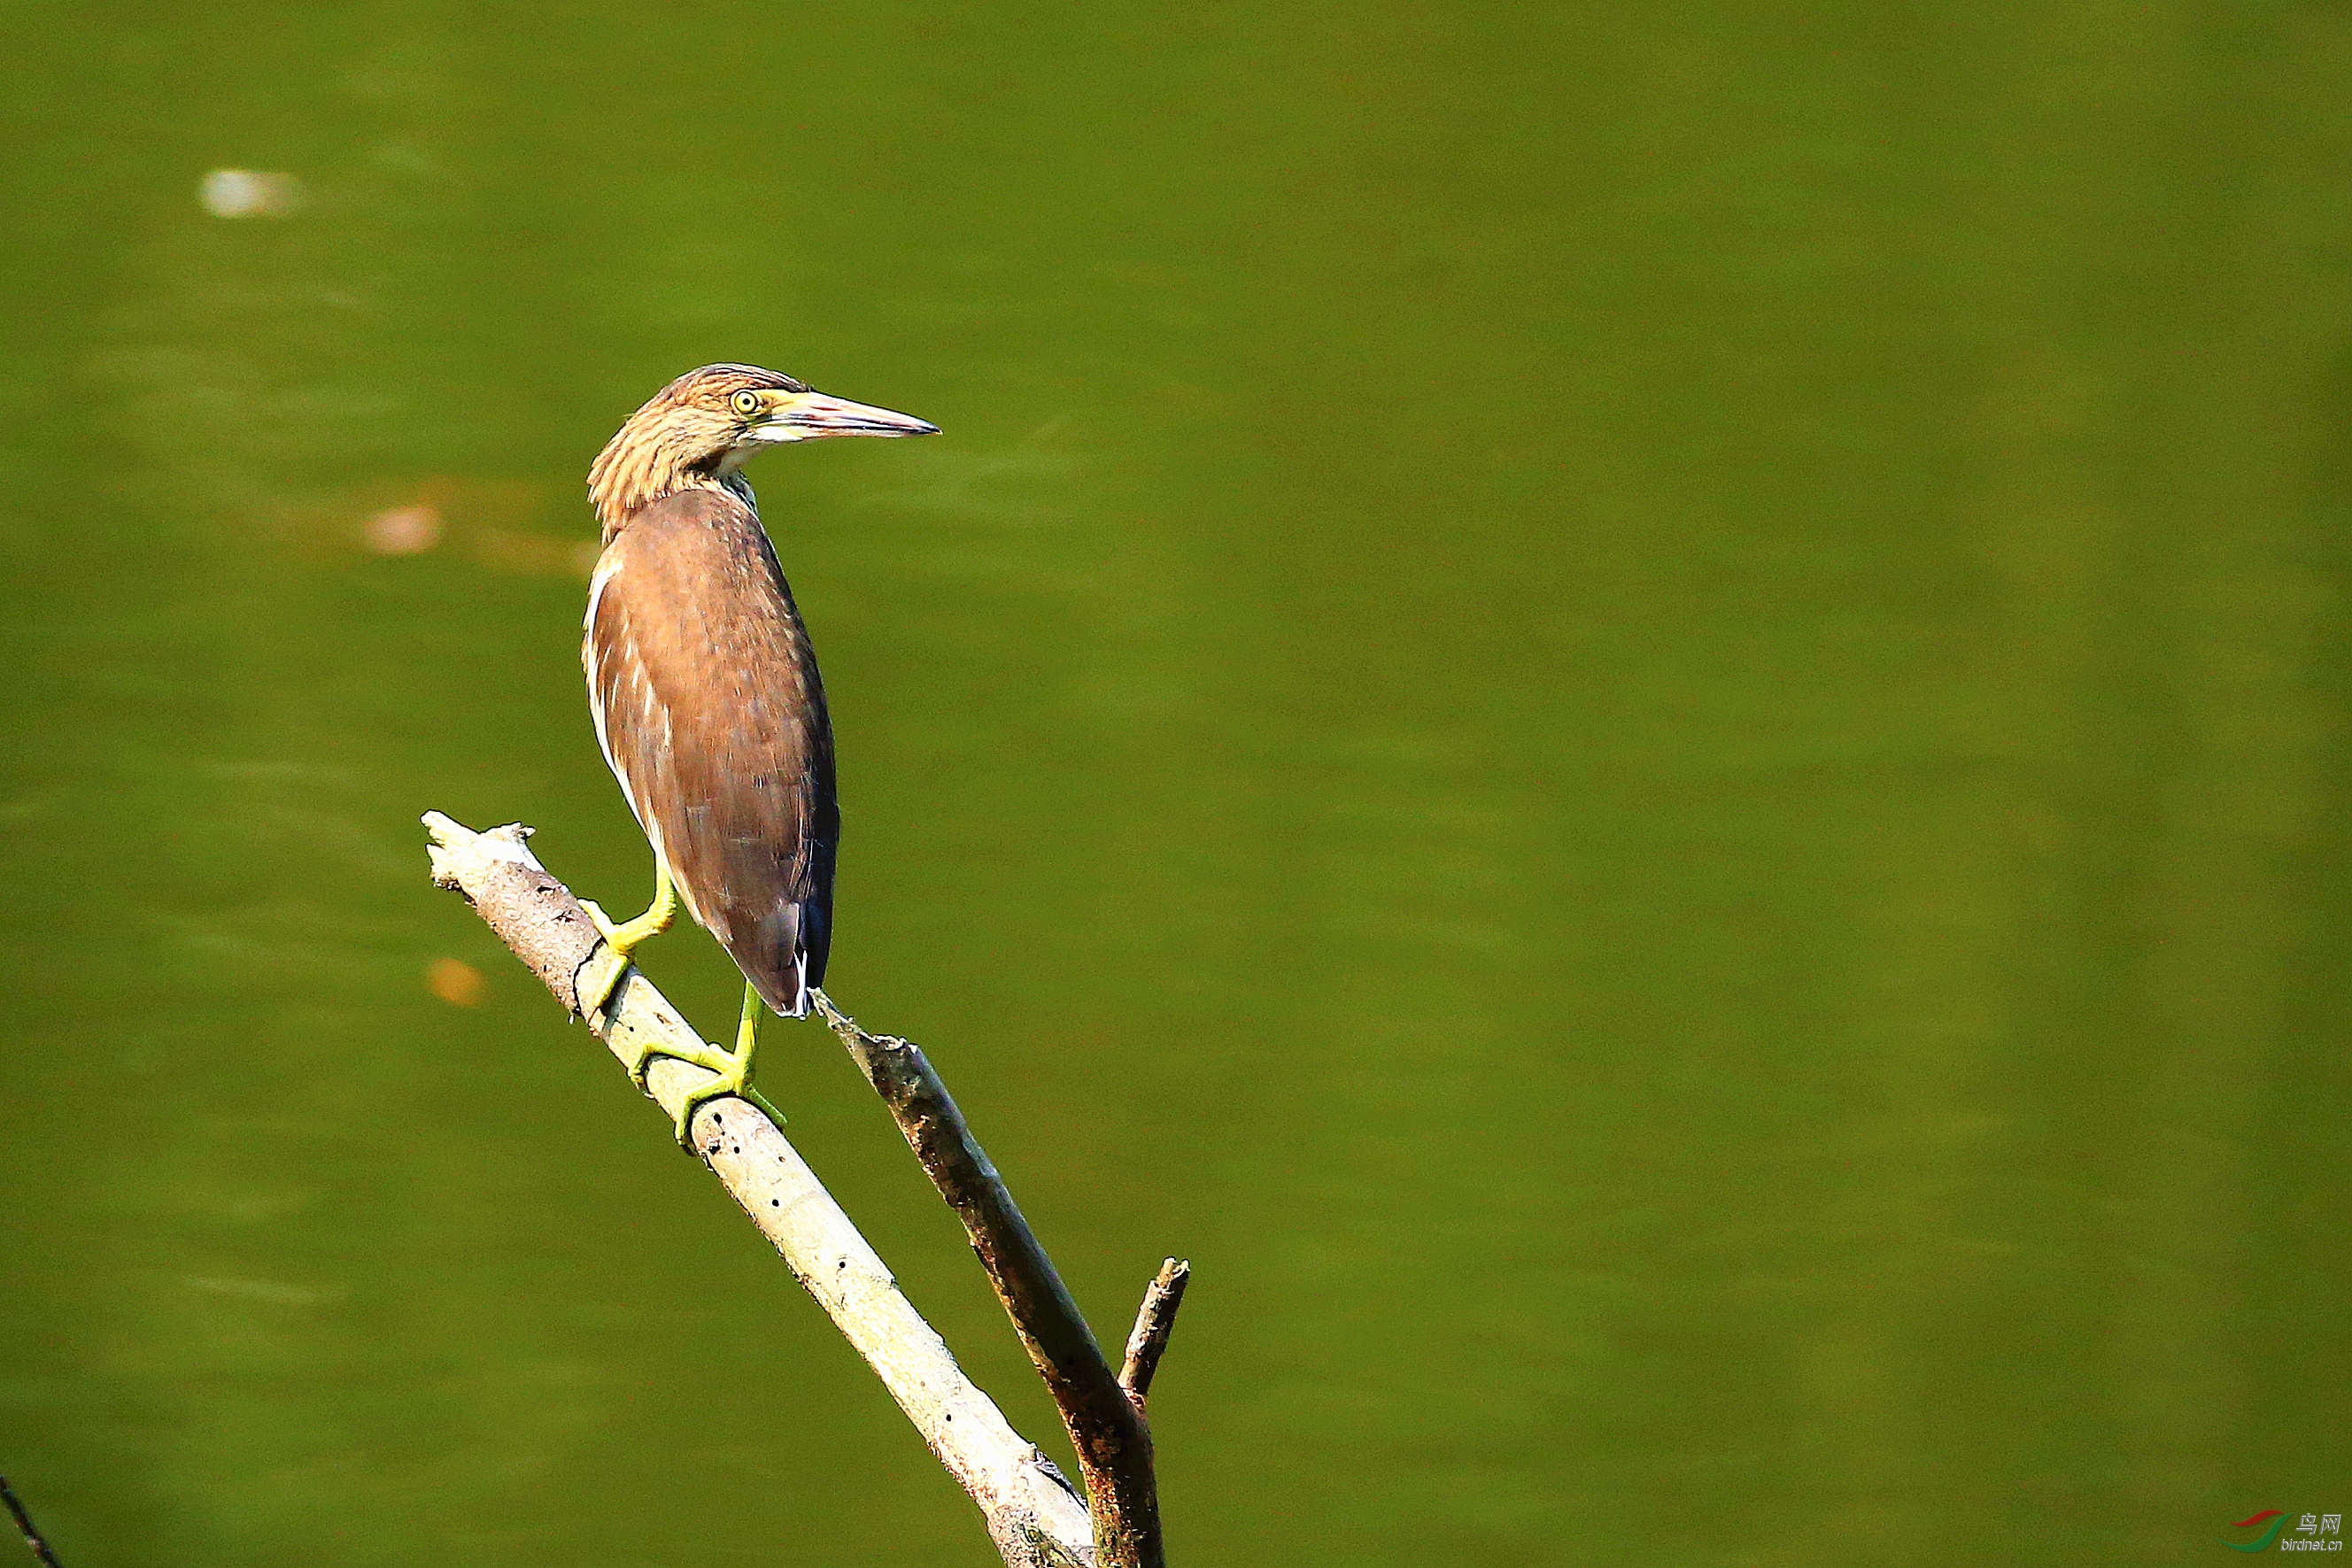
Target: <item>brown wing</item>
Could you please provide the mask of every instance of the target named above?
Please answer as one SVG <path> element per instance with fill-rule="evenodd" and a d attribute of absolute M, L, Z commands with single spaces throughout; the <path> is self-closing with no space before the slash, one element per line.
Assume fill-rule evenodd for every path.
<path fill-rule="evenodd" d="M 832 884 L 839 830 L 831 733 L 814 652 L 763 529 L 744 502 L 726 492 L 696 489 L 671 496 L 641 509 L 602 552 L 591 593 L 583 659 L 601 745 L 640 823 L 669 865 L 689 914 L 718 938 L 772 1009 L 794 1017 L 806 1011 L 805 988 L 821 983 L 829 949 Z"/>

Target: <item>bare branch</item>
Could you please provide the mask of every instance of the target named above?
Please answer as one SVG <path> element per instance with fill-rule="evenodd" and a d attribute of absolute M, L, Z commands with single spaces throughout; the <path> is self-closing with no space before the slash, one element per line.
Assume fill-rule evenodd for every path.
<path fill-rule="evenodd" d="M 1148 1289 L 1127 1344 L 1119 1382 L 1139 1406 L 1147 1399 L 1157 1367 L 1167 1345 L 1190 1276 L 1190 1261 L 1167 1259 Z"/>
<path fill-rule="evenodd" d="M 1094 1544 L 1104 1568 L 1160 1568 L 1164 1562 L 1150 1431 L 1141 1411 L 1112 1372 L 1084 1317 L 939 1076 L 919 1047 L 902 1038 L 867 1033 L 816 990 L 816 1005 L 887 1106 L 937 1189 L 962 1220 L 972 1246 L 1025 1348 L 1054 1396 L 1080 1463 L 1094 1516 Z"/>
<path fill-rule="evenodd" d="M 0 1496 L 37 1563 L 44 1568 L 60 1568 L 58 1560 L 30 1518 L 28 1513 L 4 1477 L 0 1477 Z"/>
<path fill-rule="evenodd" d="M 937 1457 L 980 1506 L 1004 1561 L 1014 1568 L 1082 1568 L 1097 1561 L 1087 1509 L 1040 1451 L 1015 1433 L 989 1397 L 967 1378 L 943 1343 L 900 1293 L 891 1274 L 779 1131 L 745 1102 L 726 1097 L 701 1107 L 691 1126 L 693 1146 L 783 1257 L 796 1276 L 877 1374 Z M 571 1011 L 578 1012 L 573 978 L 602 941 L 572 894 L 538 863 L 522 842 L 530 831 L 516 825 L 478 834 L 436 811 L 426 815 L 435 882 L 466 895 L 477 912 Z M 699 1036 L 634 968 L 622 983 L 610 1016 L 588 1019 L 592 1030 L 625 1063 L 647 1043 L 700 1044 Z M 711 1077 L 701 1068 L 657 1055 L 646 1073 L 649 1092 L 673 1118 L 690 1090 Z"/>

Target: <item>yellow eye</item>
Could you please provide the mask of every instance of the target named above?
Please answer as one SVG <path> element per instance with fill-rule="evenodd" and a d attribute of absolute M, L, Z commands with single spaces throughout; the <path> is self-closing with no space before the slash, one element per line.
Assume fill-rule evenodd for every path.
<path fill-rule="evenodd" d="M 762 401 L 755 392 L 743 390 L 733 393 L 730 401 L 732 408 L 739 415 L 748 418 L 757 415 L 762 409 Z"/>

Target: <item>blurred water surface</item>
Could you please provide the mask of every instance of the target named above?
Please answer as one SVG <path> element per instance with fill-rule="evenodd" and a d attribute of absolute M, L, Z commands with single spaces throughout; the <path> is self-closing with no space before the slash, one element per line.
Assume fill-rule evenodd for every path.
<path fill-rule="evenodd" d="M 835 994 L 932 1049 L 1108 1339 L 1165 1251 L 1199 1270 L 1154 1405 L 1179 1563 L 1841 1564 L 2205 1560 L 2232 1518 L 2347 1505 L 2352 993 L 2352 14 L 2342 5 L 1061 5 L 193 7 L 8 6 L 0 192 L 1 826 L 8 933 L 0 1056 L 0 1458 L 74 1566 L 989 1562 L 973 1519 L 866 1372 L 604 1056 L 425 873 L 419 812 L 534 822 L 557 873 L 616 908 L 647 891 L 648 857 L 593 745 L 576 664 L 588 459 L 630 408 L 687 366 L 742 358 L 940 423 L 942 438 L 786 450 L 752 469 L 835 694 L 846 808 Z M 1060 1447 L 992 1300 L 872 1098 L 820 1031 L 774 1024 L 764 1074 L 802 1145 L 1015 1424 Z M 713 1031 L 733 1017 L 732 972 L 693 932 L 648 950 L 654 977 Z"/>

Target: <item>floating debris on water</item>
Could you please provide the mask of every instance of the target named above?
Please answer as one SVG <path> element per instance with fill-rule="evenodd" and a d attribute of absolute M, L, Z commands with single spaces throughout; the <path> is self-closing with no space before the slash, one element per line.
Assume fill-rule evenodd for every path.
<path fill-rule="evenodd" d="M 484 998 L 487 987 L 486 978 L 480 971 L 461 960 L 445 956 L 435 960 L 426 971 L 428 987 L 436 997 L 450 1005 L 469 1008 L 478 1005 Z"/>

